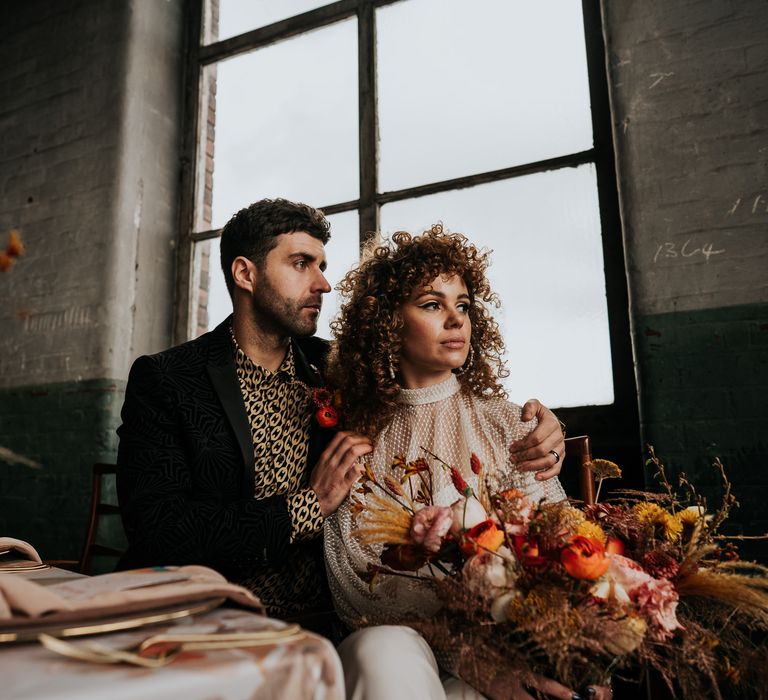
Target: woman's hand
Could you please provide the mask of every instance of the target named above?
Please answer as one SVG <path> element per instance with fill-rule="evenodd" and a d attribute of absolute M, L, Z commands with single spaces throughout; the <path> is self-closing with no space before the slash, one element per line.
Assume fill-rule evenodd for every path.
<path fill-rule="evenodd" d="M 503 673 L 498 675 L 486 693 L 491 700 L 535 700 L 534 696 L 529 693 L 526 688 L 534 689 L 544 694 L 548 697 L 560 700 L 612 700 L 612 692 L 609 687 L 597 686 L 588 687 L 585 694 L 580 694 L 573 691 L 554 680 L 538 676 L 525 686 L 514 676 L 508 673 Z"/>
<path fill-rule="evenodd" d="M 520 680 L 507 674 L 499 674 L 494 681 L 488 693 L 491 700 L 536 700 L 536 698 L 527 691 Z M 542 677 L 536 677 L 533 682 L 528 684 L 527 687 L 538 690 L 549 697 L 561 700 L 577 700 L 580 696 L 556 681 Z"/>
<path fill-rule="evenodd" d="M 531 399 L 524 404 L 521 417 L 522 421 L 528 421 L 536 417 L 539 423 L 534 430 L 521 440 L 513 441 L 510 446 L 510 458 L 521 471 L 535 471 L 537 480 L 544 480 L 557 476 L 560 472 L 565 451 L 564 437 L 560 423 L 553 413 L 536 399 Z"/>

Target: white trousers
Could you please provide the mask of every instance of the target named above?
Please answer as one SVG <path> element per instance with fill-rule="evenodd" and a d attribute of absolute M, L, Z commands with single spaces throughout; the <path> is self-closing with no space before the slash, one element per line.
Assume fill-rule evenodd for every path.
<path fill-rule="evenodd" d="M 338 648 L 344 670 L 347 700 L 486 700 L 483 696 L 459 679 L 440 673 L 434 654 L 424 638 L 413 629 L 403 626 L 375 626 L 356 631 L 344 640 Z"/>

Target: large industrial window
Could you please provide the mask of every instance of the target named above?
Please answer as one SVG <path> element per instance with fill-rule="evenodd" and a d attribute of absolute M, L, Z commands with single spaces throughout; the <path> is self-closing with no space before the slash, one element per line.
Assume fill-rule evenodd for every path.
<path fill-rule="evenodd" d="M 219 268 L 217 236 L 232 213 L 260 198 L 282 196 L 324 208 L 332 223 L 328 276 L 332 285 L 358 260 L 360 246 L 373 232 L 420 231 L 437 222 L 494 251 L 491 279 L 504 304 L 498 315 L 508 347 L 509 396 L 519 403 L 532 395 L 593 427 L 633 423 L 635 401 L 624 272 L 598 0 L 343 0 L 329 4 L 307 0 L 273 2 L 249 0 L 201 0 L 191 31 L 187 106 L 188 136 L 185 152 L 185 200 L 183 205 L 177 335 L 181 340 L 212 328 L 229 313 L 230 304 Z M 337 310 L 337 298 L 329 294 L 318 331 L 327 337 L 329 320 Z"/>

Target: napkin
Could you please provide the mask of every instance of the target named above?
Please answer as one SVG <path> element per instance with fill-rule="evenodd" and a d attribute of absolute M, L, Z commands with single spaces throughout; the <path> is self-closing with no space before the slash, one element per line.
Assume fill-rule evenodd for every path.
<path fill-rule="evenodd" d="M 243 587 L 230 583 L 216 571 L 202 566 L 185 566 L 181 567 L 155 567 L 80 578 L 45 587 L 21 576 L 0 576 L 0 630 L 44 623 L 51 624 L 68 623 L 112 618 L 137 612 L 161 609 L 188 603 L 192 604 L 217 598 L 226 598 L 238 604 L 264 613 L 264 608 L 258 597 Z"/>
<path fill-rule="evenodd" d="M 41 558 L 33 546 L 24 541 L 9 537 L 0 537 L 0 553 L 1 553 L 9 549 L 13 552 L 21 556 L 21 558 L 28 559 L 36 563 L 41 564 L 42 562 Z"/>

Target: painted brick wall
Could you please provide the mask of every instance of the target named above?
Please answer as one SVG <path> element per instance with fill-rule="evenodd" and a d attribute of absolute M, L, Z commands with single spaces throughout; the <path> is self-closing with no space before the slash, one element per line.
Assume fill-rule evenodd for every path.
<path fill-rule="evenodd" d="M 28 539 L 48 558 L 77 558 L 85 528 L 92 462 L 114 460 L 119 413 L 130 361 L 137 354 L 162 348 L 170 343 L 176 222 L 183 2 L 130 2 L 11 0 L 0 4 L 0 24 L 5 32 L 0 54 L 0 236 L 5 237 L 9 229 L 18 228 L 28 251 L 11 271 L 0 275 L 0 443 L 43 464 L 39 470 L 0 462 L 0 532 Z"/>
<path fill-rule="evenodd" d="M 714 498 L 719 491 L 709 462 L 718 454 L 726 464 L 742 506 L 733 519 L 733 532 L 768 531 L 768 469 L 768 301 L 768 15 L 768 5 L 762 0 L 691 0 L 683 2 L 611 0 L 603 2 L 603 10 L 631 301 L 643 436 L 676 471 L 685 470 Z M 747 552 L 768 560 L 764 546 L 754 545 Z"/>

